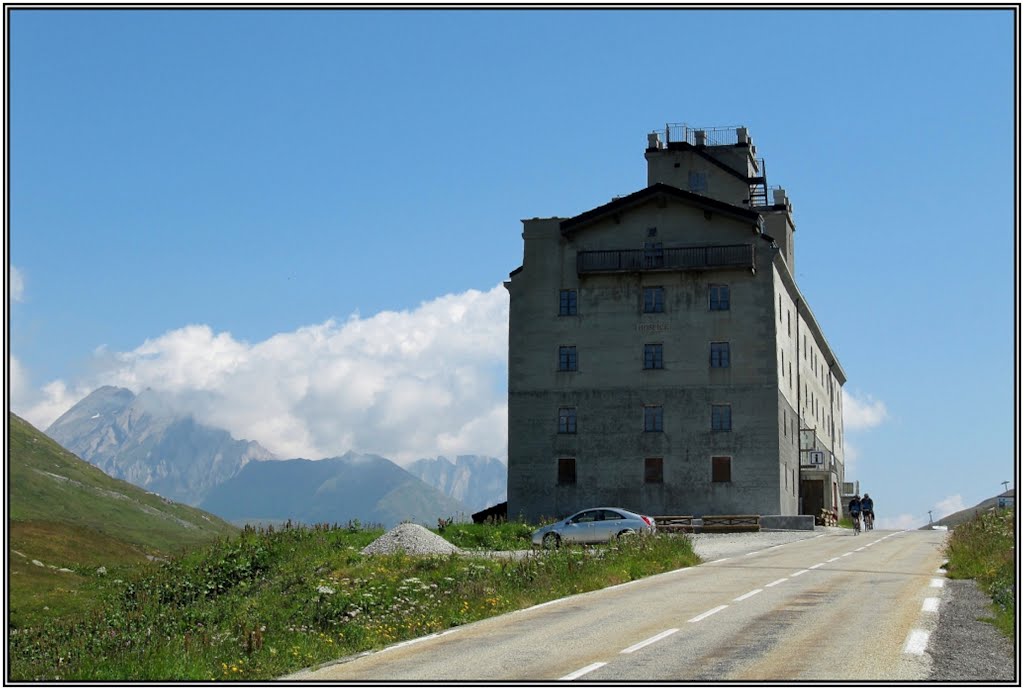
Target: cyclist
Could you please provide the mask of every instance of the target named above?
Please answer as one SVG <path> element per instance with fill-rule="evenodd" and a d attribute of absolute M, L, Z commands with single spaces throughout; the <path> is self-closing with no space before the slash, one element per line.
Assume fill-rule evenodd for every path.
<path fill-rule="evenodd" d="M 855 534 L 860 533 L 860 516 L 862 505 L 859 495 L 855 495 L 850 501 L 848 506 L 848 510 L 853 522 L 853 526 Z"/>
<path fill-rule="evenodd" d="M 861 510 L 864 520 L 864 526 L 866 531 L 873 529 L 874 514 L 873 509 L 873 501 L 867 492 L 866 492 L 861 500 Z"/>

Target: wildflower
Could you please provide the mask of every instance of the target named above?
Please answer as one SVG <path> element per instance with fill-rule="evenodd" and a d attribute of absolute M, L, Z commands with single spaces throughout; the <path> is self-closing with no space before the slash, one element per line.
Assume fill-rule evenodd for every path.
<path fill-rule="evenodd" d="M 317 588 L 317 591 L 321 594 L 325 594 L 329 595 L 335 593 L 335 590 L 330 587 L 325 585 L 322 585 Z"/>

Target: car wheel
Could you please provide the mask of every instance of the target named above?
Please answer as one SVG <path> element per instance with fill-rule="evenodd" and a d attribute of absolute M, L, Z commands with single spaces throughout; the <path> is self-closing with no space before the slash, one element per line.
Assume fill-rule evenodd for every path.
<path fill-rule="evenodd" d="M 560 547 L 560 539 L 559 535 L 553 532 L 545 534 L 542 541 L 543 547 L 547 549 L 554 549 Z"/>
<path fill-rule="evenodd" d="M 630 529 L 626 529 L 618 533 L 616 536 L 617 539 L 624 539 L 633 537 L 637 534 L 634 530 Z"/>

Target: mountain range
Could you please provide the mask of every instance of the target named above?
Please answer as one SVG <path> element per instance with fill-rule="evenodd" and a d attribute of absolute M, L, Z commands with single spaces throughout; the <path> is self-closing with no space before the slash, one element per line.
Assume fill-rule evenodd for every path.
<path fill-rule="evenodd" d="M 237 524 L 292 521 L 342 523 L 354 520 L 391 526 L 405 519 L 431 524 L 439 518 L 460 517 L 505 500 L 507 473 L 506 465 L 496 458 L 460 454 L 452 461 L 444 457 L 419 459 L 404 469 L 384 457 L 352 453 L 322 460 L 279 459 L 256 441 L 234 439 L 227 431 L 198 423 L 193 416 L 174 407 L 165 395 L 148 389 L 136 395 L 127 389 L 104 386 L 91 393 L 55 421 L 45 432 L 69 450 L 107 473 L 168 498 L 203 508 Z"/>

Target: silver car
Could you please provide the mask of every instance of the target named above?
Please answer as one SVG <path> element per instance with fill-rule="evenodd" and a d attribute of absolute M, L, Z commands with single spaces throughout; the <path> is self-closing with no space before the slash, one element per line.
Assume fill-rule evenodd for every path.
<path fill-rule="evenodd" d="M 608 542 L 616 538 L 633 534 L 654 534 L 656 530 L 655 522 L 653 518 L 616 507 L 604 507 L 583 510 L 561 521 L 542 527 L 532 534 L 532 545 L 554 548 L 562 544 L 588 544 Z"/>

